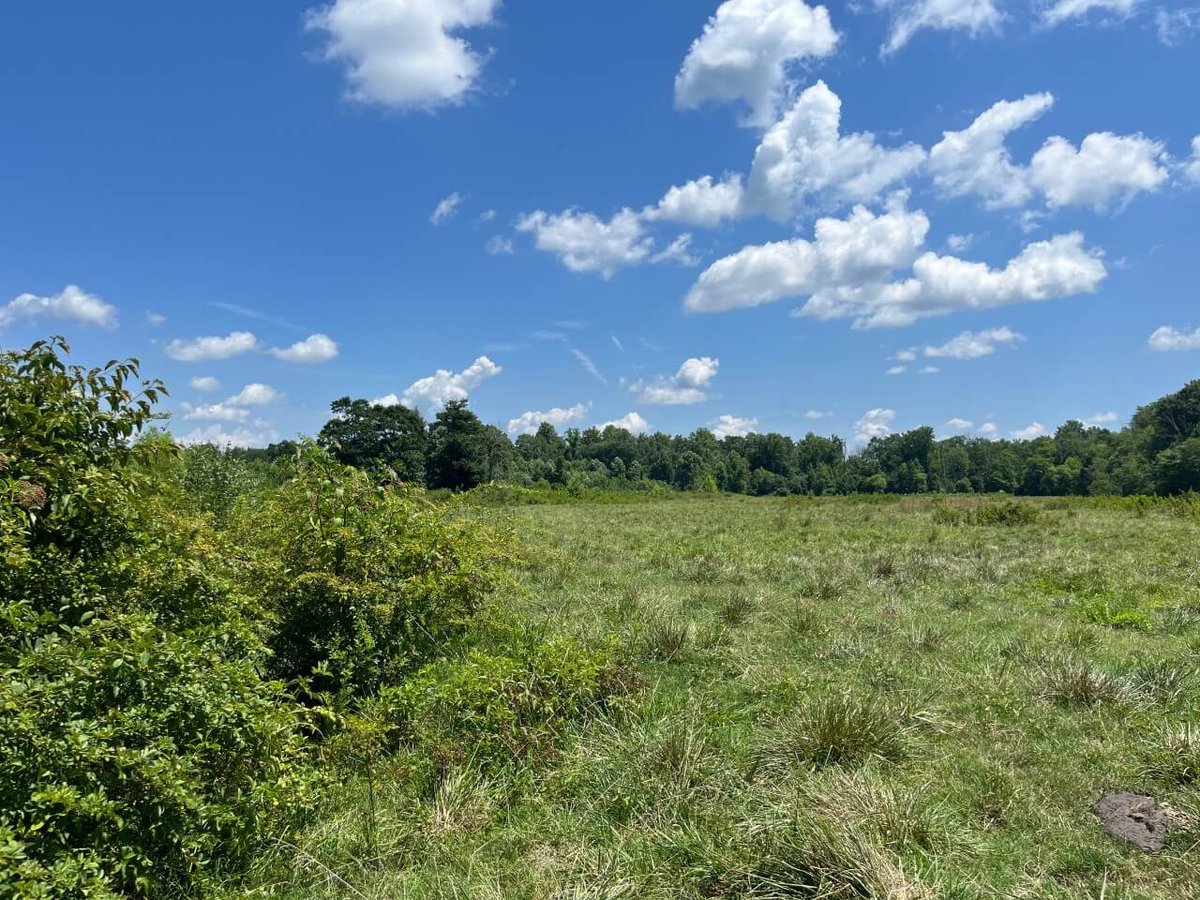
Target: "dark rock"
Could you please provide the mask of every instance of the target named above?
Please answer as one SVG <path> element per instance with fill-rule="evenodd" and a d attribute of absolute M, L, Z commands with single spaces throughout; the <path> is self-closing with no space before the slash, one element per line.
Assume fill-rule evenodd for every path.
<path fill-rule="evenodd" d="M 1163 808 L 1151 797 L 1130 792 L 1124 791 L 1103 796 L 1095 804 L 1093 811 L 1100 820 L 1103 830 L 1111 836 L 1134 844 L 1146 851 L 1152 853 L 1161 850 L 1165 844 L 1168 830 L 1168 820 Z"/>

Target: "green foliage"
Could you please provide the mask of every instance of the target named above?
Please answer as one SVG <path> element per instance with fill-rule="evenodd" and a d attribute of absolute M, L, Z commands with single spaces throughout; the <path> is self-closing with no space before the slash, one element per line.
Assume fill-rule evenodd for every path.
<path fill-rule="evenodd" d="M 273 617 L 271 670 L 286 680 L 314 678 L 318 689 L 367 696 L 429 660 L 450 651 L 485 598 L 496 588 L 512 546 L 503 532 L 483 528 L 459 514 L 460 502 L 434 504 L 418 489 L 399 484 L 380 485 L 371 475 L 341 464 L 320 447 L 310 444 L 301 447 L 284 482 L 266 501 L 261 510 L 241 523 L 243 543 L 258 548 L 250 583 Z"/>
<path fill-rule="evenodd" d="M 424 420 L 419 411 L 400 404 L 385 406 L 362 399 L 343 397 L 331 403 L 332 418 L 321 428 L 317 442 L 327 448 L 343 463 L 372 472 L 392 471 L 400 481 L 424 484 L 427 437 Z"/>
<path fill-rule="evenodd" d="M 964 525 L 1014 527 L 1036 524 L 1040 519 L 1040 510 L 1029 503 L 1012 500 L 1008 500 L 995 503 L 975 504 L 964 506 L 947 503 L 940 503 L 934 507 L 932 518 L 936 523 L 955 526 Z"/>
<path fill-rule="evenodd" d="M 1119 629 L 1124 628 L 1148 632 L 1152 627 L 1152 619 L 1147 611 L 1123 602 L 1119 602 L 1103 597 L 1096 597 L 1083 602 L 1079 608 L 1081 615 L 1088 621 L 1096 624 Z"/>
<path fill-rule="evenodd" d="M 497 766 L 511 761 L 536 759 L 548 753 L 568 723 L 600 713 L 624 688 L 627 678 L 612 645 L 589 647 L 569 637 L 554 637 L 541 640 L 524 640 L 502 655 L 473 649 L 462 659 L 448 659 L 431 664 L 398 686 L 384 689 L 379 700 L 383 717 L 397 727 L 402 739 L 433 759 L 440 770 L 470 760 L 476 765 Z"/>
<path fill-rule="evenodd" d="M 1174 784 L 1189 785 L 1200 783 L 1200 726 L 1189 722 L 1156 735 L 1146 748 L 1144 774 L 1152 778 Z"/>
<path fill-rule="evenodd" d="M 161 386 L 144 381 L 138 394 L 136 361 L 87 370 L 62 363 L 67 344 L 57 339 L 0 356 L 0 430 L 5 486 L 0 511 L 5 551 L 0 576 L 0 837 L 0 893 L 28 897 L 146 895 L 185 890 L 206 872 L 255 848 L 265 822 L 285 803 L 300 810 L 306 799 L 294 711 L 259 673 L 266 654 L 256 628 L 257 609 L 235 590 L 225 559 L 234 554 L 201 521 L 166 507 L 161 456 L 172 449 L 161 441 L 131 441 L 150 420 Z"/>
<path fill-rule="evenodd" d="M 870 760 L 893 761 L 904 757 L 908 751 L 912 729 L 904 712 L 890 707 L 878 700 L 840 694 L 807 705 L 796 715 L 782 722 L 777 735 L 762 752 L 766 765 L 784 765 L 798 762 L 816 765 L 859 765 Z"/>

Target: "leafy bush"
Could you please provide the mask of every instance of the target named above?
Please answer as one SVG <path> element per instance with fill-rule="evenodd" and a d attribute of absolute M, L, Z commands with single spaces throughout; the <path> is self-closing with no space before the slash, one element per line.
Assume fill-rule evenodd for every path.
<path fill-rule="evenodd" d="M 1040 519 L 1040 510 L 1030 503 L 1013 500 L 1007 500 L 1002 502 L 968 507 L 943 503 L 935 505 L 932 515 L 934 521 L 940 524 L 955 526 L 969 525 L 976 526 L 999 526 L 1012 527 L 1036 524 Z"/>
<path fill-rule="evenodd" d="M 441 769 L 472 759 L 483 766 L 544 756 L 567 723 L 598 713 L 628 684 L 628 676 L 611 646 L 590 648 L 567 636 L 520 644 L 504 655 L 473 650 L 463 659 L 447 659 L 429 665 L 399 686 L 384 689 L 379 699 L 382 716 L 397 727 L 401 738 L 429 755 Z"/>
<path fill-rule="evenodd" d="M 270 496 L 262 509 L 241 523 L 241 541 L 258 549 L 251 581 L 274 620 L 270 643 L 273 673 L 284 679 L 315 679 L 317 689 L 368 696 L 432 659 L 450 651 L 485 598 L 500 583 L 500 564 L 512 554 L 509 536 L 459 516 L 461 500 L 432 504 L 421 489 L 399 484 L 379 484 L 372 476 L 339 463 L 323 449 L 311 444 L 302 446 L 284 484 Z"/>
<path fill-rule="evenodd" d="M 0 894 L 32 897 L 146 895 L 185 891 L 207 870 L 252 848 L 264 823 L 284 801 L 302 807 L 305 795 L 294 711 L 258 673 L 266 653 L 254 626 L 258 611 L 234 590 L 221 561 L 227 551 L 202 522 L 164 509 L 155 502 L 156 457 L 170 449 L 162 442 L 131 442 L 151 419 L 161 385 L 144 381 L 136 394 L 137 361 L 87 370 L 62 363 L 68 345 L 57 339 L 0 356 L 0 515 L 3 565 L 0 569 L 0 775 Z"/>

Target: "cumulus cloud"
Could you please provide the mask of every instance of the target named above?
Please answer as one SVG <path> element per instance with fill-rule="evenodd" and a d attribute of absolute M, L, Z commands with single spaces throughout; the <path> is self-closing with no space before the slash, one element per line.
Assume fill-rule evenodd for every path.
<path fill-rule="evenodd" d="M 182 406 L 187 420 L 230 422 L 242 421 L 248 418 L 250 414 L 249 410 L 227 403 L 204 404 L 196 405 L 184 402 Z"/>
<path fill-rule="evenodd" d="M 947 236 L 946 243 L 947 248 L 952 252 L 959 253 L 969 249 L 974 241 L 974 235 L 953 233 Z"/>
<path fill-rule="evenodd" d="M 117 325 L 117 312 L 116 307 L 74 285 L 67 285 L 60 293 L 44 296 L 25 292 L 0 308 L 0 328 L 7 327 L 19 321 L 31 321 L 42 318 L 65 320 L 111 329 Z"/>
<path fill-rule="evenodd" d="M 501 0 L 340 0 L 309 12 L 305 21 L 309 29 L 327 33 L 324 58 L 344 65 L 348 97 L 355 101 L 403 110 L 428 109 L 462 102 L 476 83 L 487 58 L 458 34 L 461 30 L 490 24 Z"/>
<path fill-rule="evenodd" d="M 189 385 L 192 389 L 207 392 L 217 391 L 220 387 L 220 383 L 217 378 L 210 376 L 194 376 L 189 381 Z"/>
<path fill-rule="evenodd" d="M 1040 198 L 1051 210 L 1068 206 L 1086 206 L 1100 212 L 1125 204 L 1137 194 L 1156 190 L 1169 179 L 1168 156 L 1162 144 L 1138 134 L 1121 136 L 1106 131 L 1087 134 L 1078 147 L 1059 135 L 1047 139 L 1025 167 L 1014 162 L 1004 142 L 1010 133 L 1042 116 L 1055 103 L 1051 93 L 1030 94 L 1017 101 L 1000 101 L 981 114 L 965 130 L 944 132 L 943 139 L 930 149 L 928 169 L 936 186 L 947 196 L 979 195 L 988 208 L 1020 207 Z"/>
<path fill-rule="evenodd" d="M 983 422 L 980 426 L 977 432 L 980 435 L 986 437 L 991 437 L 998 433 L 998 426 L 992 422 Z"/>
<path fill-rule="evenodd" d="M 1083 17 L 1093 11 L 1101 11 L 1121 16 L 1129 16 L 1139 4 L 1141 0 L 1052 0 L 1041 11 L 1041 20 L 1045 25 L 1052 26 L 1060 24 L 1071 19 Z"/>
<path fill-rule="evenodd" d="M 1172 326 L 1161 326 L 1152 333 L 1148 341 L 1150 349 L 1161 352 L 1193 350 L 1200 349 L 1200 327 L 1190 332 L 1178 330 Z"/>
<path fill-rule="evenodd" d="M 171 359 L 182 362 L 196 362 L 227 359 L 253 351 L 259 347 L 259 341 L 253 333 L 244 331 L 235 331 L 226 336 L 202 336 L 190 340 L 176 339 L 169 342 L 164 349 L 166 353 Z"/>
<path fill-rule="evenodd" d="M 485 356 L 480 356 L 469 366 L 457 373 L 450 370 L 440 369 L 433 375 L 416 380 L 400 395 L 399 402 L 415 409 L 438 410 L 450 401 L 466 399 L 470 391 L 486 380 L 499 374 L 503 369 Z M 387 402 L 396 399 L 394 394 L 376 401 L 382 405 L 395 405 Z"/>
<path fill-rule="evenodd" d="M 806 419 L 817 420 L 828 418 L 833 416 L 833 412 L 829 411 L 814 409 L 810 409 L 806 411 L 804 415 Z"/>
<path fill-rule="evenodd" d="M 923 350 L 925 357 L 947 357 L 961 360 L 978 358 L 994 353 L 998 345 L 1013 346 L 1025 340 L 1024 336 L 1007 327 L 1007 326 L 977 332 L 964 331 L 944 344 L 937 346 L 926 346 Z"/>
<path fill-rule="evenodd" d="M 145 314 L 145 322 L 152 327 L 159 327 L 167 321 L 166 316 L 163 315 L 154 311 L 147 311 Z"/>
<path fill-rule="evenodd" d="M 789 110 L 763 135 L 755 154 L 743 200 L 746 209 L 781 221 L 804 211 L 875 199 L 888 187 L 913 173 L 924 161 L 926 151 L 912 143 L 896 148 L 881 147 L 870 132 L 840 134 L 841 99 L 821 80 L 798 96 Z"/>
<path fill-rule="evenodd" d="M 859 444 L 868 442 L 874 437 L 884 437 L 892 433 L 892 423 L 897 415 L 893 409 L 879 408 L 867 411 L 855 424 L 852 441 Z"/>
<path fill-rule="evenodd" d="M 243 427 L 229 430 L 220 424 L 199 427 L 178 438 L 179 442 L 186 445 L 211 444 L 221 447 L 225 446 L 244 447 L 260 447 L 278 440 L 278 434 L 270 424 L 265 422 L 255 422 L 249 427 Z"/>
<path fill-rule="evenodd" d="M 946 422 L 943 427 L 947 430 L 954 431 L 963 431 L 973 427 L 973 422 L 959 417 L 953 417 Z"/>
<path fill-rule="evenodd" d="M 1013 439 L 1020 440 L 1032 440 L 1047 434 L 1048 432 L 1045 426 L 1039 422 L 1035 421 L 1024 428 L 1015 430 L 1009 433 Z"/>
<path fill-rule="evenodd" d="M 260 406 L 278 402 L 284 398 L 282 393 L 270 385 L 255 382 L 248 384 L 237 394 L 227 399 L 226 403 L 237 406 Z"/>
<path fill-rule="evenodd" d="M 435 225 L 454 217 L 457 213 L 458 209 L 462 202 L 463 198 L 459 192 L 454 192 L 439 201 L 430 216 L 430 222 Z"/>
<path fill-rule="evenodd" d="M 907 371 L 907 365 L 897 365 L 888 369 L 885 374 L 892 376 L 903 374 Z"/>
<path fill-rule="evenodd" d="M 714 181 L 713 176 L 705 176 L 670 188 L 655 206 L 647 207 L 642 214 L 643 218 L 651 221 L 662 220 L 703 227 L 715 227 L 723 221 L 739 215 L 743 194 L 742 176 L 738 174 L 728 174 L 719 181 Z"/>
<path fill-rule="evenodd" d="M 853 318 L 856 328 L 907 326 L 920 318 L 947 314 L 962 310 L 978 310 L 1028 302 L 1044 301 L 1093 292 L 1108 274 L 1097 252 L 1084 248 L 1082 234 L 1074 232 L 1029 244 L 1002 269 L 994 269 L 981 262 L 973 262 L 927 252 L 914 261 L 911 277 L 898 283 L 837 286 L 812 295 L 797 315 L 820 319 Z"/>
<path fill-rule="evenodd" d="M 1167 156 L 1162 144 L 1139 135 L 1123 136 L 1102 132 L 1087 135 L 1077 149 L 1063 137 L 1051 137 L 1033 157 L 1029 169 L 1029 183 L 1043 194 L 1048 205 L 1053 208 L 1072 205 L 1087 206 L 1101 212 L 1114 205 L 1124 205 L 1138 193 L 1154 191 L 1168 179 Z"/>
<path fill-rule="evenodd" d="M 887 39 L 880 51 L 885 56 L 896 52 L 909 42 L 914 35 L 925 29 L 966 31 L 971 37 L 998 30 L 1003 20 L 1003 16 L 994 0 L 875 0 L 876 7 L 895 11 Z"/>
<path fill-rule="evenodd" d="M 1192 150 L 1191 158 L 1185 163 L 1183 169 L 1185 177 L 1194 182 L 1200 183 L 1200 135 L 1194 137 L 1191 144 Z M 1200 16 L 1200 9 L 1198 9 L 1198 16 Z"/>
<path fill-rule="evenodd" d="M 641 402 L 658 405 L 685 405 L 698 403 L 708 399 L 707 390 L 711 381 L 717 373 L 720 360 L 710 357 L 693 357 L 684 361 L 674 375 L 668 377 L 662 376 L 647 384 L 640 381 L 631 386 L 631 390 L 639 394 Z"/>
<path fill-rule="evenodd" d="M 528 411 L 515 418 L 509 420 L 506 429 L 509 435 L 513 437 L 524 434 L 534 434 L 542 423 L 549 423 L 557 428 L 580 420 L 586 415 L 588 408 L 587 404 L 580 403 L 568 408 L 553 408 L 545 412 L 535 411 Z"/>
<path fill-rule="evenodd" d="M 568 269 L 574 272 L 593 272 L 609 279 L 620 268 L 640 264 L 651 255 L 654 240 L 646 234 L 640 217 L 631 209 L 625 207 L 606 222 L 592 213 L 571 209 L 555 214 L 539 210 L 521 217 L 516 226 L 519 231 L 533 234 L 537 249 L 555 254 Z"/>
<path fill-rule="evenodd" d="M 898 197 L 883 214 L 876 214 L 859 205 L 846 219 L 822 218 L 816 221 L 813 241 L 798 239 L 749 246 L 712 264 L 701 274 L 685 298 L 685 309 L 694 312 L 713 312 L 763 304 L 816 292 L 830 287 L 879 282 L 894 270 L 913 263 L 929 229 L 929 221 L 923 212 L 909 212 Z"/>
<path fill-rule="evenodd" d="M 691 45 L 675 81 L 675 103 L 679 109 L 694 109 L 709 101 L 744 103 L 748 110 L 743 122 L 748 125 L 763 126 L 769 124 L 787 83 L 789 65 L 802 60 L 823 58 L 835 52 L 839 37 L 824 6 L 811 7 L 800 0 L 726 0 L 708 21 L 701 36 Z"/>
<path fill-rule="evenodd" d="M 1031 191 L 1022 168 L 1013 162 L 1004 142 L 1009 133 L 1041 117 L 1055 101 L 1050 93 L 1029 94 L 1017 101 L 1000 101 L 978 116 L 965 130 L 944 132 L 942 140 L 932 147 L 929 154 L 928 168 L 935 185 L 949 196 L 976 194 L 983 197 L 988 208 L 1020 206 L 1030 199 Z"/>
<path fill-rule="evenodd" d="M 601 430 L 611 426 L 629 431 L 632 434 L 642 434 L 649 433 L 653 428 L 638 412 L 631 412 L 620 418 L 604 422 L 596 426 Z"/>
<path fill-rule="evenodd" d="M 317 333 L 293 344 L 287 348 L 272 348 L 270 352 L 277 358 L 286 362 L 302 364 L 318 364 L 332 360 L 338 355 L 339 349 L 337 343 L 325 334 Z"/>
<path fill-rule="evenodd" d="M 1082 424 L 1088 427 L 1103 427 L 1117 423 L 1120 420 L 1118 414 L 1114 411 L 1096 413 L 1091 416 L 1082 419 Z"/>
<path fill-rule="evenodd" d="M 757 431 L 758 422 L 756 418 L 740 417 L 728 414 L 719 416 L 710 423 L 710 430 L 717 439 L 723 439 L 727 437 L 741 437 Z"/>

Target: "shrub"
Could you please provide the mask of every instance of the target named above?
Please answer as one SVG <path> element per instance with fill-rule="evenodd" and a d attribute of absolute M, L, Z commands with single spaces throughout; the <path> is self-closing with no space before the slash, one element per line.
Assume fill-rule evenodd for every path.
<path fill-rule="evenodd" d="M 1041 518 L 1039 509 L 1030 503 L 1013 500 L 1006 500 L 1001 502 L 968 507 L 939 503 L 935 505 L 932 515 L 934 521 L 940 524 L 955 526 L 969 525 L 976 526 L 997 526 L 1012 527 L 1036 524 Z"/>
<path fill-rule="evenodd" d="M 614 695 L 621 693 L 628 680 L 611 646 L 591 649 L 566 636 L 526 642 L 501 655 L 472 650 L 462 659 L 446 659 L 427 666 L 399 686 L 384 689 L 379 700 L 379 715 L 398 729 L 399 738 L 430 756 L 440 770 L 470 760 L 485 766 L 540 757 L 551 749 L 567 724 L 603 710 Z"/>
<path fill-rule="evenodd" d="M 275 616 L 270 639 L 273 673 L 284 679 L 314 679 L 316 689 L 368 696 L 432 659 L 450 652 L 485 598 L 497 587 L 501 576 L 500 563 L 512 555 L 510 536 L 459 515 L 461 499 L 432 503 L 421 489 L 394 483 L 380 485 L 369 475 L 339 463 L 323 449 L 306 443 L 292 462 L 288 480 L 272 494 L 262 510 L 248 517 L 240 526 L 244 541 L 259 548 L 250 580 L 266 608 Z"/>
<path fill-rule="evenodd" d="M 0 861 L 8 868 L 0 892 L 31 897 L 184 894 L 205 871 L 248 852 L 281 802 L 303 807 L 305 793 L 294 711 L 258 672 L 266 654 L 254 625 L 257 609 L 236 591 L 221 560 L 227 551 L 203 522 L 160 508 L 156 458 L 171 445 L 130 440 L 151 420 L 161 385 L 138 381 L 137 363 L 113 363 L 91 371 L 64 365 L 65 342 L 56 340 L 0 356 L 0 536 L 4 548 L 0 579 L 0 835 Z"/>

